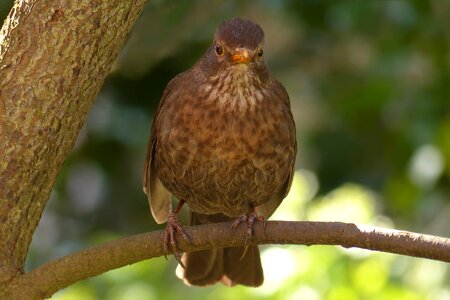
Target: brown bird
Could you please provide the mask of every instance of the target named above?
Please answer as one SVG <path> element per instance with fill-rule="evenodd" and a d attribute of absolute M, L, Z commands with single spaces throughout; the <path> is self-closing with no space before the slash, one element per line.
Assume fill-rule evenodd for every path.
<path fill-rule="evenodd" d="M 284 87 L 271 76 L 263 58 L 264 33 L 260 26 L 249 20 L 233 19 L 222 22 L 216 31 L 212 45 L 194 66 L 171 80 L 163 93 L 158 110 L 154 116 L 146 159 L 143 186 L 148 198 L 152 214 L 157 223 L 167 223 L 164 245 L 166 254 L 170 246 L 183 268 L 178 269 L 177 274 L 186 284 L 203 286 L 221 281 L 230 287 L 236 284 L 259 286 L 264 282 L 258 246 L 215 249 L 184 254 L 180 261 L 177 250 L 175 236 L 177 232 L 185 238 L 189 238 L 178 221 L 177 214 L 184 202 L 188 204 L 191 214 L 191 224 L 204 224 L 235 220 L 233 227 L 246 222 L 248 235 L 252 234 L 253 223 L 271 216 L 291 188 L 296 152 L 296 137 L 295 126 L 290 107 L 289 97 Z M 171 195 L 180 199 L 177 208 L 171 211 Z"/>

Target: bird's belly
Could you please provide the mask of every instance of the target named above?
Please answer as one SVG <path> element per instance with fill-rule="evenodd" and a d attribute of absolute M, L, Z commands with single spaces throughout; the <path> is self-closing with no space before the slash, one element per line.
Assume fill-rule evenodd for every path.
<path fill-rule="evenodd" d="M 235 164 L 225 160 L 209 160 L 205 159 L 201 161 L 195 161 L 191 164 L 186 165 L 184 172 L 180 173 L 173 172 L 160 174 L 160 178 L 163 183 L 175 196 L 186 201 L 192 211 L 204 214 L 211 214 L 222 213 L 229 216 L 238 216 L 244 214 L 252 204 L 255 207 L 269 200 L 272 194 L 279 189 L 276 183 L 273 179 L 270 169 L 266 170 L 257 169 L 251 161 L 243 161 L 239 164 Z"/>
<path fill-rule="evenodd" d="M 288 175 L 289 163 L 288 147 L 279 143 L 276 132 L 269 132 L 256 138 L 247 132 L 243 134 L 234 132 L 228 133 L 223 131 L 219 134 L 205 134 L 200 127 L 201 136 L 192 132 L 186 139 L 186 129 L 180 130 L 173 128 L 171 132 L 164 138 L 157 148 L 158 175 L 165 187 L 177 197 L 186 201 L 192 211 L 204 214 L 211 214 L 222 213 L 232 217 L 244 214 L 251 205 L 256 207 L 269 200 L 273 194 L 277 192 L 284 183 Z"/>

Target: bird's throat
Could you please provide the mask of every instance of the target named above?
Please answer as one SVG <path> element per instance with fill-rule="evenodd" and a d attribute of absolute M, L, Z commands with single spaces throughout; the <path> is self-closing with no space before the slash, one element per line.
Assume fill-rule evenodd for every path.
<path fill-rule="evenodd" d="M 248 64 L 242 63 L 231 65 L 214 76 L 210 77 L 207 84 L 203 85 L 203 91 L 207 93 L 210 100 L 220 105 L 222 109 L 244 112 L 249 110 L 262 101 L 264 91 L 257 75 L 250 68 Z"/>

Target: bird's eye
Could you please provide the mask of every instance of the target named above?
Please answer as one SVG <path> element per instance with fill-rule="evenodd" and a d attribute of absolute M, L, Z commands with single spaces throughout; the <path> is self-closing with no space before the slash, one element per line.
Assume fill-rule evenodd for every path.
<path fill-rule="evenodd" d="M 257 58 L 258 60 L 262 59 L 263 55 L 263 51 L 261 48 L 257 53 Z"/>
<path fill-rule="evenodd" d="M 218 56 L 222 56 L 224 52 L 223 46 L 221 44 L 217 43 L 215 47 L 215 51 Z"/>

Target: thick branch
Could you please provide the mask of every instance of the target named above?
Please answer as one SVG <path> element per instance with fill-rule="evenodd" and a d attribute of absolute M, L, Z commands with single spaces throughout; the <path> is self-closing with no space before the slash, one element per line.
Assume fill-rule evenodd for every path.
<path fill-rule="evenodd" d="M 256 226 L 254 236 L 250 243 L 257 244 L 289 244 L 312 245 L 340 245 L 347 248 L 354 247 L 450 262 L 450 239 L 409 232 L 337 222 L 300 222 L 270 221 L 264 232 L 261 225 Z M 107 271 L 150 258 L 163 256 L 163 231 L 156 231 L 124 238 L 110 242 L 57 259 L 48 263 L 17 278 L 9 295 L 13 299 L 21 298 L 22 292 L 40 298 L 48 297 L 58 290 L 80 280 L 95 276 Z M 194 243 L 190 244 L 180 239 L 179 246 L 180 250 L 188 252 L 213 248 L 219 248 L 244 245 L 245 231 L 242 227 L 236 231 L 230 230 L 230 223 L 222 223 L 188 227 L 187 231 L 191 236 Z"/>

